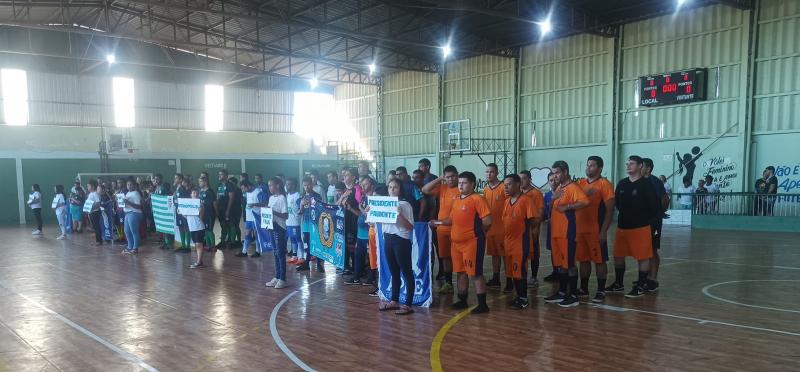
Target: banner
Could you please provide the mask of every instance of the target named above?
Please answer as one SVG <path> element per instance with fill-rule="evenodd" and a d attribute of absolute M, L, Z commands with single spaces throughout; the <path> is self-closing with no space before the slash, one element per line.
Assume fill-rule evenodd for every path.
<path fill-rule="evenodd" d="M 200 216 L 200 205 L 201 199 L 183 198 L 178 198 L 178 213 L 184 216 Z"/>
<path fill-rule="evenodd" d="M 398 215 L 398 197 L 376 196 L 368 196 L 368 202 L 369 210 L 366 221 L 374 223 L 395 223 Z"/>
<path fill-rule="evenodd" d="M 85 204 L 84 202 L 83 211 L 85 213 L 91 213 L 92 210 L 94 205 L 94 202 L 89 200 L 86 200 Z"/>
<path fill-rule="evenodd" d="M 428 307 L 431 305 L 433 299 L 432 292 L 432 282 L 430 257 L 431 247 L 431 230 L 426 222 L 415 222 L 412 234 L 412 255 L 411 259 L 415 280 L 415 290 L 413 302 L 413 306 Z M 381 228 L 381 224 L 376 224 L 376 234 L 378 258 L 379 282 L 379 295 L 382 300 L 387 301 L 391 298 L 391 276 L 386 256 L 384 252 L 385 246 L 384 237 Z M 405 303 L 406 293 L 406 284 L 403 278 L 401 283 L 399 303 Z"/>
<path fill-rule="evenodd" d="M 175 234 L 175 218 L 174 209 L 171 196 L 159 195 L 152 195 L 151 198 L 153 217 L 157 231 L 162 233 L 171 234 Z"/>
<path fill-rule="evenodd" d="M 116 201 L 119 208 L 124 208 L 125 206 L 125 194 L 119 193 L 117 194 L 116 195 Z"/>
<path fill-rule="evenodd" d="M 110 199 L 105 202 L 101 202 L 100 212 L 101 211 L 100 217 L 101 231 L 102 229 L 101 238 L 104 241 L 113 241 L 113 214 L 114 210 L 113 207 L 113 203 Z"/>
<path fill-rule="evenodd" d="M 260 220 L 260 224 L 261 228 L 264 228 L 269 230 L 273 230 L 273 219 L 272 208 L 266 207 L 262 207 L 260 210 L 260 216 L 256 215 L 256 216 L 260 217 L 255 220 Z"/>
<path fill-rule="evenodd" d="M 269 209 L 271 214 L 271 208 L 267 208 L 261 207 L 261 215 L 257 214 L 256 212 L 252 211 L 251 212 L 255 219 L 256 224 L 258 224 L 258 228 L 256 230 L 256 244 L 261 248 L 260 251 L 261 253 L 273 251 L 273 238 L 271 228 L 272 230 L 271 224 L 269 229 L 267 229 L 265 224 L 263 224 L 261 220 L 265 209 Z"/>
<path fill-rule="evenodd" d="M 344 211 L 335 205 L 327 204 L 316 202 L 312 202 L 311 206 L 306 213 L 311 213 L 310 250 L 311 255 L 328 262 L 341 269 L 344 269 L 344 250 L 346 250 L 344 232 Z"/>

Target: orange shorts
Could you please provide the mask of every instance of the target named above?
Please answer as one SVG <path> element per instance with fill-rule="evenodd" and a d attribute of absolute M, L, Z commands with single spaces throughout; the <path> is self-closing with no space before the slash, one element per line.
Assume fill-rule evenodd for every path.
<path fill-rule="evenodd" d="M 639 261 L 650 259 L 653 254 L 651 230 L 651 226 L 629 229 L 624 229 L 616 228 L 614 251 L 614 257 L 625 257 L 630 256 Z"/>
<path fill-rule="evenodd" d="M 576 241 L 563 237 L 552 237 L 551 239 L 552 257 L 553 266 L 564 269 L 568 269 L 575 266 Z"/>
<path fill-rule="evenodd" d="M 369 236 L 368 243 L 368 252 L 370 268 L 374 270 L 378 269 L 377 258 L 377 249 L 376 232 L 374 227 L 370 227 L 368 232 Z"/>
<path fill-rule="evenodd" d="M 577 243 L 575 258 L 576 262 L 588 262 L 590 261 L 598 264 L 602 264 L 608 262 L 608 248 L 607 241 L 601 244 L 600 241 L 599 233 L 589 233 L 585 234 L 578 234 L 576 243 Z"/>
<path fill-rule="evenodd" d="M 441 228 L 437 228 L 436 233 L 438 256 L 440 258 L 451 258 L 451 231 L 448 229 L 443 231 Z"/>
<path fill-rule="evenodd" d="M 504 245 L 504 235 L 491 235 L 486 237 L 486 250 L 489 256 L 505 256 Z"/>
<path fill-rule="evenodd" d="M 452 242 L 451 247 L 452 271 L 456 273 L 466 273 L 469 277 L 474 277 L 483 275 L 483 261 L 485 253 L 485 238 L 476 238 L 461 242 Z"/>
<path fill-rule="evenodd" d="M 505 255 L 505 261 L 506 277 L 516 279 L 523 279 L 527 277 L 527 263 L 529 258 L 530 248 L 530 242 L 529 238 L 526 243 L 521 239 L 504 239 Z"/>

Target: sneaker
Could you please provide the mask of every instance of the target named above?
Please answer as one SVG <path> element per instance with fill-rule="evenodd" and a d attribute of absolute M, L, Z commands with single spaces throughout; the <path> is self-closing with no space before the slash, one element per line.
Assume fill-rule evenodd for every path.
<path fill-rule="evenodd" d="M 258 252 L 255 253 L 249 256 L 252 258 L 262 257 L 260 256 L 262 255 Z"/>
<path fill-rule="evenodd" d="M 371 297 L 378 297 L 379 295 L 379 291 L 377 287 L 375 287 L 375 289 L 369 293 L 367 294 Z"/>
<path fill-rule="evenodd" d="M 544 299 L 545 303 L 558 303 L 562 302 L 565 298 L 565 294 L 561 292 L 557 292 L 557 293 L 547 297 Z"/>
<path fill-rule="evenodd" d="M 625 289 L 624 286 L 618 283 L 615 282 L 605 288 L 605 292 L 615 293 L 619 293 L 624 292 Z"/>
<path fill-rule="evenodd" d="M 32 233 L 32 235 L 40 235 L 42 234 L 41 230 L 37 230 L 39 229 L 35 230 Z"/>
<path fill-rule="evenodd" d="M 266 287 L 275 287 L 276 283 L 277 285 L 278 280 L 277 278 L 273 278 L 273 279 L 266 283 L 265 284 Z"/>
<path fill-rule="evenodd" d="M 203 268 L 205 266 L 201 263 L 194 263 L 189 266 L 190 270 L 191 269 Z"/>
<path fill-rule="evenodd" d="M 573 295 L 569 295 L 564 297 L 564 299 L 560 302 L 557 304 L 561 307 L 574 307 L 579 305 L 579 301 L 577 296 Z"/>
<path fill-rule="evenodd" d="M 63 240 L 65 239 L 65 235 L 60 235 L 55 239 L 59 240 Z"/>
<path fill-rule="evenodd" d="M 640 286 L 634 286 L 632 290 L 626 294 L 625 295 L 626 298 L 637 298 L 643 296 L 645 292 Z"/>
<path fill-rule="evenodd" d="M 502 293 L 511 293 L 515 291 L 513 284 L 509 283 L 508 282 L 504 288 L 503 287 Z"/>
<path fill-rule="evenodd" d="M 594 303 L 603 303 L 605 300 L 605 296 L 606 298 L 605 292 L 598 291 L 594 297 L 591 301 Z"/>
<path fill-rule="evenodd" d="M 244 252 L 240 252 L 236 254 L 233 256 L 238 257 L 247 258 L 248 256 L 248 254 Z"/>
<path fill-rule="evenodd" d="M 496 288 L 500 288 L 501 286 L 501 284 L 498 278 L 495 278 L 485 283 L 487 287 Z"/>
<path fill-rule="evenodd" d="M 479 305 L 471 310 L 470 313 L 473 314 L 481 314 L 488 313 L 490 310 L 488 306 L 484 305 Z"/>
<path fill-rule="evenodd" d="M 544 278 L 543 280 L 547 282 L 551 282 L 556 281 L 558 280 L 557 276 L 555 272 L 552 273 Z"/>
<path fill-rule="evenodd" d="M 511 308 L 514 309 L 521 310 L 526 308 L 529 307 L 529 303 L 527 299 L 524 299 L 518 298 L 511 304 Z"/>
<path fill-rule="evenodd" d="M 530 288 L 534 288 L 539 286 L 539 282 L 537 278 L 530 278 L 528 281 L 528 287 Z"/>
<path fill-rule="evenodd" d="M 456 310 L 462 310 L 468 308 L 468 305 L 466 301 L 457 301 L 451 305 L 451 309 Z"/>
<path fill-rule="evenodd" d="M 647 293 L 652 293 L 657 292 L 659 287 L 659 283 L 657 281 L 649 280 L 648 281 L 643 287 L 644 291 Z"/>
<path fill-rule="evenodd" d="M 580 288 L 579 288 L 575 290 L 574 295 L 578 297 L 587 297 L 589 296 L 589 292 L 587 290 Z"/>
<path fill-rule="evenodd" d="M 438 293 L 441 294 L 449 294 L 453 293 L 454 289 L 451 283 L 448 283 L 446 282 L 439 288 Z"/>
<path fill-rule="evenodd" d="M 274 287 L 277 289 L 281 289 L 287 287 L 288 285 L 288 283 L 284 280 L 282 280 L 278 279 Z"/>
<path fill-rule="evenodd" d="M 360 279 L 356 278 L 352 278 L 352 279 L 347 280 L 343 283 L 346 285 L 360 285 L 361 283 Z"/>

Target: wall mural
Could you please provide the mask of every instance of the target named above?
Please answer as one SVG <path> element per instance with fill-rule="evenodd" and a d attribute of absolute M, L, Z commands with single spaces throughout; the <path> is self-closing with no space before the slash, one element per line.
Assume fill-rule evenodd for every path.
<path fill-rule="evenodd" d="M 734 180 L 738 177 L 737 164 L 729 157 L 719 156 L 715 156 L 703 162 L 703 176 L 710 175 L 714 177 L 714 183 L 716 183 L 721 190 L 729 189 L 733 186 Z"/>
<path fill-rule="evenodd" d="M 694 184 L 694 177 L 696 166 L 696 162 L 703 154 L 699 146 L 695 146 L 691 149 L 691 153 L 686 153 L 681 157 L 680 153 L 676 151 L 675 155 L 678 161 L 679 165 L 679 174 L 682 174 L 681 178 L 688 176 L 691 184 Z"/>

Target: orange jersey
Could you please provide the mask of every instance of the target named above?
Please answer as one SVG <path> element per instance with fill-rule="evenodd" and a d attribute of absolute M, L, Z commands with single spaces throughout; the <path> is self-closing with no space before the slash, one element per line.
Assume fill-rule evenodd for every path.
<path fill-rule="evenodd" d="M 499 182 L 493 189 L 489 184 L 483 190 L 484 196 L 489 206 L 492 215 L 499 219 L 503 214 L 506 198 L 503 183 Z M 487 235 L 492 236 L 503 236 L 503 224 L 497 221 L 497 223 L 493 223 L 490 228 Z"/>
<path fill-rule="evenodd" d="M 438 197 L 439 210 L 437 219 L 443 220 L 449 217 L 453 203 L 460 196 L 460 192 L 457 187 L 450 187 L 444 184 L 441 184 L 434 189 L 431 194 Z M 437 226 L 437 231 L 450 231 L 450 226 Z"/>
<path fill-rule="evenodd" d="M 522 195 L 514 202 L 509 198 L 504 204 L 504 209 L 502 215 L 502 221 L 504 228 L 505 241 L 508 245 L 508 242 L 522 244 L 523 239 L 527 234 L 527 220 L 539 217 L 539 213 L 530 198 Z"/>
<path fill-rule="evenodd" d="M 558 238 L 567 238 L 574 239 L 577 233 L 576 228 L 576 210 L 569 210 L 566 212 L 560 212 L 558 209 L 559 206 L 565 206 L 576 203 L 580 201 L 588 202 L 588 198 L 576 182 L 571 182 L 565 186 L 561 186 L 557 189 L 562 191 L 562 195 L 557 199 L 553 199 L 550 222 L 551 237 Z"/>
<path fill-rule="evenodd" d="M 483 197 L 475 193 L 468 196 L 459 196 L 453 203 L 451 210 L 451 219 L 452 223 L 451 238 L 452 242 L 463 242 L 480 237 L 484 237 L 481 219 L 491 215 L 488 204 Z"/>
<path fill-rule="evenodd" d="M 590 233 L 598 233 L 606 215 L 605 202 L 615 198 L 614 186 L 605 178 L 601 177 L 590 183 L 587 179 L 582 179 L 578 181 L 578 185 L 588 197 L 590 203 L 587 207 L 576 211 L 577 229 L 577 234 Z"/>
<path fill-rule="evenodd" d="M 523 190 L 522 195 L 527 197 L 531 200 L 533 204 L 532 203 L 533 208 L 537 211 L 537 217 L 544 217 L 542 216 L 538 216 L 538 211 L 543 211 L 544 207 L 544 199 L 543 194 L 537 188 L 532 188 L 526 192 Z"/>

